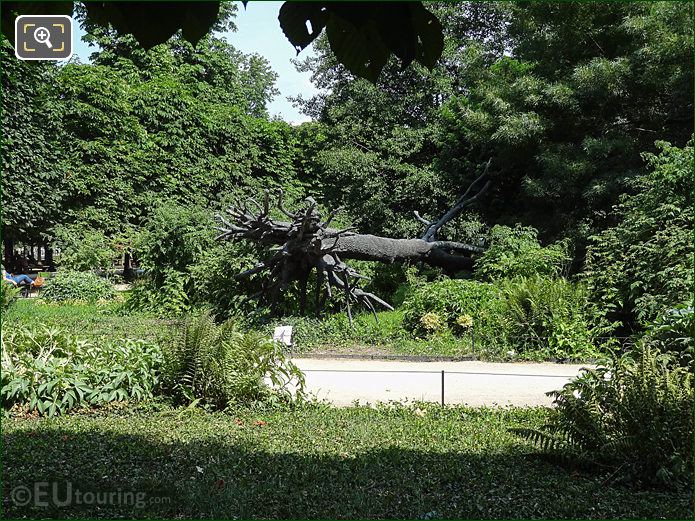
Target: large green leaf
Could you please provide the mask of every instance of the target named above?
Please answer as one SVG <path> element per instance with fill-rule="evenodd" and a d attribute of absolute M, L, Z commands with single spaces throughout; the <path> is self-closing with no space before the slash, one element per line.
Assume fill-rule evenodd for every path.
<path fill-rule="evenodd" d="M 307 47 L 326 27 L 331 46 L 338 60 L 356 75 L 375 81 L 391 54 L 397 56 L 405 67 L 415 59 L 430 69 L 441 55 L 443 48 L 442 26 L 435 16 L 424 8 L 422 2 L 285 2 L 281 8 L 278 18 L 282 30 L 292 45 L 299 51 Z M 120 34 L 132 34 L 145 50 L 165 42 L 181 29 L 184 39 L 195 44 L 212 29 L 220 11 L 220 1 L 189 2 L 124 2 L 84 2 L 88 21 L 104 27 L 111 25 Z M 3 24 L 2 31 L 10 41 L 14 40 L 14 14 L 72 14 L 73 2 L 9 2 L 2 5 Z"/>
<path fill-rule="evenodd" d="M 296 48 L 298 53 L 305 48 L 320 34 L 326 23 L 327 17 L 326 8 L 323 3 L 295 2 L 285 2 L 281 7 L 278 18 L 281 27 L 285 35 L 292 45 Z M 307 22 L 310 22 L 311 30 L 307 27 Z"/>
<path fill-rule="evenodd" d="M 217 1 L 195 2 L 127 2 L 84 2 L 89 20 L 103 26 L 110 24 L 121 34 L 131 33 L 144 48 L 148 49 L 166 41 L 180 29 L 184 38 L 195 45 L 210 29 L 216 20 L 221 3 Z"/>
<path fill-rule="evenodd" d="M 318 35 L 325 24 L 331 48 L 337 59 L 353 73 L 374 82 L 391 54 L 397 56 L 405 67 L 415 60 L 432 69 L 443 50 L 443 34 L 441 25 L 435 16 L 424 8 L 421 2 L 373 2 L 369 3 L 347 2 L 286 2 L 281 9 L 279 18 L 282 29 L 289 40 L 299 51 L 307 47 Z"/>
<path fill-rule="evenodd" d="M 382 42 L 374 22 L 370 20 L 360 26 L 355 26 L 347 20 L 331 12 L 327 25 L 327 35 L 332 49 L 337 59 L 353 73 L 374 82 L 388 59 L 389 52 Z"/>

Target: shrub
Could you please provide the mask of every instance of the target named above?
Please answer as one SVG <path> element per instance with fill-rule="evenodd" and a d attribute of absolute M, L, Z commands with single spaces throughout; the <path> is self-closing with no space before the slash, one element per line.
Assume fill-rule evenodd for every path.
<path fill-rule="evenodd" d="M 61 414 L 78 407 L 102 405 L 114 401 L 141 400 L 152 397 L 158 382 L 159 369 L 162 361 L 161 353 L 156 345 L 141 340 L 125 339 L 99 343 L 95 341 L 79 340 L 59 329 L 16 327 L 2 333 L 2 387 L 0 391 L 3 407 L 7 408 L 17 404 L 29 411 L 36 411 L 40 414 L 52 415 Z"/>
<path fill-rule="evenodd" d="M 92 229 L 82 224 L 61 224 L 54 228 L 53 246 L 59 250 L 60 254 L 57 262 L 62 269 L 73 271 L 108 270 L 113 266 L 113 260 L 117 253 L 115 246 L 100 230 Z"/>
<path fill-rule="evenodd" d="M 546 357 L 569 358 L 584 358 L 595 354 L 589 316 L 586 288 L 580 284 L 575 284 L 562 278 L 553 278 L 538 275 L 531 277 L 520 277 L 510 280 L 499 281 L 504 303 L 502 312 L 505 333 L 508 337 L 509 344 L 520 352 L 530 352 L 543 353 Z"/>
<path fill-rule="evenodd" d="M 552 411 L 550 421 L 541 429 L 513 429 L 516 433 L 532 441 L 548 454 L 568 463 L 610 469 L 614 478 L 638 480 L 644 483 L 674 486 L 681 484 L 692 486 L 693 469 L 692 448 L 693 426 L 693 382 L 692 373 L 676 364 L 672 356 L 661 353 L 645 342 L 637 350 L 612 359 L 606 364 L 592 370 L 585 369 L 583 374 L 554 393 L 556 408 Z"/>
<path fill-rule="evenodd" d="M 107 300 L 115 297 L 115 290 L 111 282 L 92 273 L 88 272 L 60 271 L 55 276 L 47 279 L 42 295 L 45 300 L 57 302 L 68 301 L 83 301 L 94 302 L 100 300 Z"/>
<path fill-rule="evenodd" d="M 217 326 L 209 313 L 202 313 L 198 316 L 190 318 L 182 328 L 179 338 L 164 350 L 165 362 L 165 388 L 176 400 L 190 402 L 198 401 L 218 409 L 225 409 L 236 404 L 271 400 L 290 401 L 293 397 L 302 398 L 304 381 L 301 371 L 285 357 L 281 349 L 275 343 L 255 332 L 241 333 L 232 320 Z M 293 381 L 297 385 L 295 394 L 288 388 Z M 270 380 L 272 387 L 265 382 L 266 377 Z"/>
<path fill-rule="evenodd" d="M 536 275 L 559 276 L 565 271 L 570 262 L 567 243 L 562 242 L 542 248 L 537 238 L 537 232 L 534 228 L 517 226 L 513 228 L 497 225 L 490 230 L 488 247 L 476 262 L 476 278 L 486 281 L 519 276 L 532 276 Z"/>
<path fill-rule="evenodd" d="M 22 288 L 15 286 L 4 281 L 0 281 L 0 298 L 3 312 L 7 310 L 16 300 L 22 289 Z"/>
<path fill-rule="evenodd" d="M 224 241 L 216 244 L 202 252 L 198 261 L 188 267 L 192 283 L 192 301 L 196 303 L 205 303 L 210 305 L 218 316 L 229 317 L 235 314 L 246 315 L 254 311 L 257 307 L 257 301 L 248 301 L 247 296 L 260 290 L 259 281 L 254 278 L 236 279 L 236 275 L 254 266 L 259 258 L 254 250 L 255 246 L 245 241 Z"/>
<path fill-rule="evenodd" d="M 586 288 L 564 279 L 537 275 L 486 283 L 469 280 L 453 279 L 418 285 L 413 290 L 403 306 L 404 316 L 403 327 L 414 335 L 452 334 L 470 342 L 476 351 L 498 356 L 511 350 L 526 358 L 586 358 L 595 354 L 594 337 L 600 331 L 590 326 Z"/>
<path fill-rule="evenodd" d="M 500 318 L 503 307 L 500 290 L 493 284 L 461 279 L 449 279 L 418 285 L 413 289 L 403 305 L 404 316 L 403 325 L 406 330 L 417 335 L 448 331 L 458 335 L 474 331 L 476 336 L 487 337 L 491 343 L 495 343 L 500 331 Z M 466 316 L 471 319 L 461 318 Z"/>
<path fill-rule="evenodd" d="M 670 352 L 679 360 L 682 366 L 690 367 L 693 361 L 693 340 L 695 333 L 693 307 L 682 306 L 667 311 L 663 314 L 653 323 L 649 325 L 645 333 L 644 340 L 663 352 Z"/>
<path fill-rule="evenodd" d="M 190 267 L 198 263 L 204 252 L 215 247 L 215 232 L 212 214 L 207 210 L 196 207 L 181 206 L 174 203 L 166 203 L 155 209 L 148 217 L 140 234 L 136 237 L 134 247 L 141 265 L 156 288 L 162 287 L 172 271 L 188 275 Z M 185 281 L 185 292 L 190 295 L 193 283 L 188 276 Z"/>
<path fill-rule="evenodd" d="M 123 306 L 126 311 L 140 311 L 149 312 L 161 317 L 173 317 L 178 316 L 190 310 L 190 299 L 185 290 L 186 281 L 190 278 L 185 274 L 172 269 L 167 269 L 162 272 L 162 285 L 158 288 L 152 279 L 147 278 L 136 282 Z"/>
<path fill-rule="evenodd" d="M 693 209 L 692 182 L 693 142 L 681 149 L 659 141 L 660 155 L 644 154 L 651 171 L 637 179 L 632 187 L 636 195 L 624 195 L 614 208 L 611 217 L 617 221 L 616 225 L 591 238 L 586 261 L 586 275 L 591 293 L 591 300 L 596 303 L 597 312 L 613 321 L 620 321 L 629 329 L 636 325 L 641 329 L 668 310 L 683 302 L 691 302 L 693 298 Z"/>

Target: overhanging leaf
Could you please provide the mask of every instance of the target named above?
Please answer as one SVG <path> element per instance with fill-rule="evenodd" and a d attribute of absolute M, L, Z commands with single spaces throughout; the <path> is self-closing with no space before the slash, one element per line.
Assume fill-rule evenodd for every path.
<path fill-rule="evenodd" d="M 221 2 L 129 2 L 85 2 L 89 20 L 103 26 L 110 24 L 121 34 L 132 34 L 141 45 L 146 49 L 165 42 L 181 28 L 184 38 L 195 45 L 210 29 L 216 20 Z"/>
<path fill-rule="evenodd" d="M 440 57 L 443 51 L 444 46 L 443 29 L 441 23 L 432 13 L 428 11 L 419 3 L 409 3 L 412 22 L 417 36 L 418 42 L 417 61 L 423 65 L 431 69 Z"/>
<path fill-rule="evenodd" d="M 370 81 L 375 82 L 381 70 L 388 60 L 389 52 L 383 43 L 373 21 L 368 22 L 358 27 L 332 12 L 326 27 L 327 35 L 332 50 L 338 60 L 353 73 Z"/>
<path fill-rule="evenodd" d="M 281 7 L 278 18 L 282 31 L 295 48 L 298 53 L 305 48 L 318 36 L 325 26 L 327 18 L 326 6 L 322 3 L 300 2 L 285 2 Z M 307 26 L 307 22 L 311 25 L 311 31 Z"/>

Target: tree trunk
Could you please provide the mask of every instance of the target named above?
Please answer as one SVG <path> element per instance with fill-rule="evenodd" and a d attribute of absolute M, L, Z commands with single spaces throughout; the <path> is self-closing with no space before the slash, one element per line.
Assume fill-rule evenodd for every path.
<path fill-rule="evenodd" d="M 14 244 L 13 240 L 7 237 L 3 237 L 4 257 L 4 264 L 5 268 L 8 272 L 12 272 L 16 270 L 14 263 L 14 257 L 13 252 Z"/>
<path fill-rule="evenodd" d="M 53 249 L 47 245 L 46 244 L 45 253 L 45 265 L 47 266 L 47 270 L 50 271 L 55 271 L 54 259 L 53 256 Z"/>
<path fill-rule="evenodd" d="M 124 265 L 123 276 L 125 281 L 133 281 L 134 275 L 131 265 L 131 255 L 129 251 L 124 254 Z"/>

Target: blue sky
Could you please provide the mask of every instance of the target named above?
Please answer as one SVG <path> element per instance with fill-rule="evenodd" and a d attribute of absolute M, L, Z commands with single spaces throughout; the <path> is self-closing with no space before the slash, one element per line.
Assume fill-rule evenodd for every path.
<path fill-rule="evenodd" d="M 292 106 L 286 97 L 302 94 L 306 97 L 318 92 L 310 82 L 310 73 L 298 73 L 290 60 L 296 57 L 296 52 L 282 32 L 277 18 L 282 1 L 250 1 L 245 10 L 240 1 L 236 19 L 238 31 L 234 33 L 224 33 L 222 36 L 238 49 L 245 53 L 255 52 L 263 56 L 269 61 L 272 68 L 278 75 L 276 86 L 280 92 L 268 106 L 270 116 L 278 115 L 286 121 L 297 124 L 309 119 Z M 85 33 L 78 27 L 74 36 L 74 52 L 84 64 L 93 50 L 80 40 Z M 300 53 L 299 58 L 302 59 L 312 54 L 310 47 Z"/>

